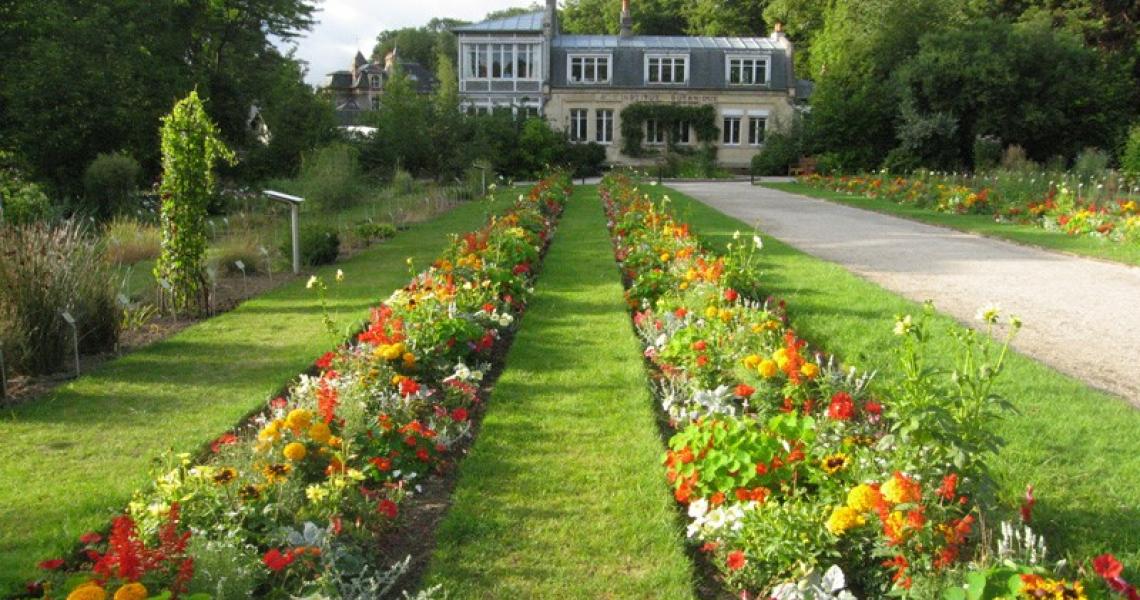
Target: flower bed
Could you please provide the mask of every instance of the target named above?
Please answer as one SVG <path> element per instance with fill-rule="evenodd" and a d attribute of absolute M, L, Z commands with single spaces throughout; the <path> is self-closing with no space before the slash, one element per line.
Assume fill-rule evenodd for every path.
<path fill-rule="evenodd" d="M 138 492 L 125 514 L 116 518 L 108 535 L 86 533 L 75 556 L 44 561 L 45 579 L 29 586 L 34 596 L 81 599 L 165 597 L 381 597 L 393 587 L 408 561 L 393 567 L 375 564 L 377 536 L 391 527 L 406 499 L 415 495 L 424 480 L 457 459 L 457 447 L 470 436 L 472 414 L 479 406 L 482 381 L 526 305 L 535 271 L 569 193 L 570 179 L 560 174 L 541 181 L 504 216 L 493 219 L 482 229 L 454 239 L 439 259 L 376 309 L 361 334 L 316 361 L 314 375 L 305 375 L 240 430 L 220 436 L 211 446 L 209 461 L 196 465 L 189 455 L 176 456 L 157 470 L 154 488 Z M 323 293 L 329 285 L 315 278 L 309 284 Z M 337 325 L 325 314 L 330 330 Z"/>
<path fill-rule="evenodd" d="M 816 174 L 799 178 L 800 182 L 816 188 L 887 200 L 899 204 L 920 207 L 944 213 L 992 215 L 999 222 L 1027 224 L 1072 235 L 1087 235 L 1116 242 L 1140 243 L 1140 199 L 1134 191 L 1130 197 L 1126 189 L 1106 190 L 1104 183 L 1086 186 L 1075 182 L 1055 183 L 1040 173 L 1040 179 L 1009 175 L 990 179 L 973 179 L 926 174 L 907 178 L 877 174 L 835 177 Z"/>
<path fill-rule="evenodd" d="M 627 282 L 627 298 L 654 377 L 657 395 L 674 432 L 664 459 L 666 478 L 689 518 L 688 535 L 718 569 L 725 585 L 743 597 L 808 598 L 899 596 L 917 598 L 1098 597 L 1112 589 L 1135 595 L 1108 554 L 1077 570 L 1058 571 L 1047 561 L 1041 540 L 1027 528 L 1034 500 L 1028 492 L 1021 523 L 996 526 L 994 491 L 985 460 L 1001 446 L 991 426 L 1005 409 L 991 386 L 1002 370 L 1009 343 L 993 348 L 978 332 L 954 332 L 959 348 L 948 370 L 927 356 L 928 314 L 901 316 L 894 325 L 901 377 L 872 385 L 872 376 L 811 349 L 785 321 L 782 302 L 759 302 L 764 285 L 758 274 L 761 239 L 737 235 L 722 256 L 704 249 L 686 225 L 670 216 L 667 199 L 659 204 L 640 194 L 628 178 L 609 177 L 601 186 L 617 257 Z M 988 331 L 1007 326 L 1011 338 L 1020 323 L 999 324 L 997 312 L 988 308 L 978 314 Z"/>

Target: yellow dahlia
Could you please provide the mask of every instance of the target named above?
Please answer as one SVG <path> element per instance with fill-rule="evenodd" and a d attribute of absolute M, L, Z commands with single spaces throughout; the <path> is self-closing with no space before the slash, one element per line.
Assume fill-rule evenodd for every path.
<path fill-rule="evenodd" d="M 140 583 L 135 582 L 124 585 L 117 590 L 113 596 L 113 600 L 145 600 L 150 596 L 145 586 Z"/>
<path fill-rule="evenodd" d="M 286 445 L 283 451 L 284 456 L 291 461 L 296 462 L 304 459 L 307 453 L 307 449 L 304 444 L 297 442 L 293 442 Z"/>
<path fill-rule="evenodd" d="M 847 499 L 847 506 L 861 513 L 872 511 L 882 498 L 880 492 L 868 484 L 860 484 L 848 492 Z"/>
<path fill-rule="evenodd" d="M 844 506 L 834 508 L 826 524 L 827 530 L 834 535 L 838 536 L 842 535 L 850 529 L 864 525 L 866 520 L 860 513 L 849 507 Z"/>
<path fill-rule="evenodd" d="M 75 589 L 67 596 L 67 600 L 106 600 L 106 591 L 94 581 L 88 581 Z"/>
<path fill-rule="evenodd" d="M 776 376 L 779 371 L 779 367 L 775 361 L 766 358 L 765 360 L 761 361 L 757 369 L 759 374 L 766 379 L 769 379 Z"/>
<path fill-rule="evenodd" d="M 327 443 L 332 434 L 329 425 L 323 422 L 318 422 L 309 427 L 308 434 L 309 438 L 321 444 Z"/>
<path fill-rule="evenodd" d="M 900 472 L 896 471 L 888 482 L 882 486 L 881 491 L 884 498 L 894 504 L 918 502 L 921 498 L 921 488 L 917 481 L 905 475 Z"/>
<path fill-rule="evenodd" d="M 313 415 L 312 411 L 298 408 L 289 412 L 285 420 L 286 426 L 296 432 L 307 429 L 311 423 Z"/>

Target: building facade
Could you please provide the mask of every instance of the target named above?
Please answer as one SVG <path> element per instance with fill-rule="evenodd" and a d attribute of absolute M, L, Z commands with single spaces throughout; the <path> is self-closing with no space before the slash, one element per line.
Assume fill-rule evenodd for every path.
<path fill-rule="evenodd" d="M 396 51 L 389 53 L 382 65 L 378 63 L 369 63 L 362 53 L 358 51 L 349 70 L 338 71 L 327 74 L 321 89 L 331 97 L 340 125 L 358 125 L 363 115 L 369 112 L 378 110 L 386 83 L 393 75 L 397 68 L 402 71 L 419 93 L 428 94 L 434 91 L 438 84 L 435 76 L 418 63 L 400 60 Z"/>
<path fill-rule="evenodd" d="M 624 109 L 637 102 L 714 107 L 719 134 L 716 141 L 719 163 L 728 167 L 745 167 L 763 146 L 766 131 L 789 124 L 798 102 L 797 90 L 809 87 L 796 80 L 792 66 L 794 47 L 779 28 L 768 37 L 634 36 L 627 0 L 622 5 L 622 33 L 618 35 L 563 35 L 558 31 L 556 0 L 548 0 L 545 11 L 458 28 L 460 55 L 460 89 L 465 107 L 474 112 L 509 108 L 543 116 L 554 128 L 566 131 L 573 142 L 596 142 L 606 147 L 608 161 L 613 164 L 643 164 L 653 160 L 622 155 L 621 116 Z M 670 132 L 651 120 L 642 124 L 645 148 L 664 147 L 668 140 L 680 146 L 697 145 L 695 130 L 683 123 Z"/>

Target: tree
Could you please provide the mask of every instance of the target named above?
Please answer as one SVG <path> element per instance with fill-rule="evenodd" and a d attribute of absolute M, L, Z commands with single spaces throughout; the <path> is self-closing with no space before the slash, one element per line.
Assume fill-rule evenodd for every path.
<path fill-rule="evenodd" d="M 560 25 L 564 32 L 582 34 L 617 34 L 620 29 L 620 10 L 618 4 L 610 0 L 567 0 L 561 12 Z M 679 35 L 688 30 L 689 24 L 683 11 L 685 3 L 681 0 L 642 0 L 631 4 L 631 14 L 634 32 L 646 35 Z"/>
<path fill-rule="evenodd" d="M 769 0 L 739 0 L 735 2 L 724 2 L 720 0 L 695 0 L 684 3 L 684 14 L 688 22 L 687 30 L 690 34 L 718 36 L 760 36 L 765 34 L 768 28 L 763 15 Z"/>
<path fill-rule="evenodd" d="M 186 98 L 176 104 L 172 112 L 164 118 L 161 133 L 164 174 L 160 188 L 162 196 L 161 219 L 162 239 L 161 244 L 162 252 L 154 268 L 155 278 L 163 283 L 162 304 L 176 313 L 187 310 L 205 312 L 209 307 L 204 265 L 207 242 L 205 228 L 206 211 L 214 186 L 214 166 L 220 162 L 233 163 L 234 155 L 218 137 L 218 130 L 206 113 L 205 108 L 196 91 L 192 91 Z"/>
<path fill-rule="evenodd" d="M 528 14 L 543 10 L 545 8 L 537 2 L 533 2 L 528 6 L 507 8 L 490 12 L 485 16 L 484 20 L 495 20 Z"/>
<path fill-rule="evenodd" d="M 362 148 L 361 163 L 372 172 L 385 177 L 391 176 L 397 168 L 402 168 L 414 175 L 420 175 L 433 170 L 437 153 L 431 137 L 432 111 L 431 99 L 417 93 L 411 82 L 399 68 L 386 83 L 379 110 L 375 112 L 370 123 L 378 129 Z"/>

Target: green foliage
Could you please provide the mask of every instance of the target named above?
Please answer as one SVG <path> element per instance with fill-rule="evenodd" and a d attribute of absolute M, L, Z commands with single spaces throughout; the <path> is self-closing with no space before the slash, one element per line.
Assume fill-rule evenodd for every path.
<path fill-rule="evenodd" d="M 798 161 L 806 152 L 803 126 L 794 123 L 789 131 L 776 130 L 768 132 L 765 137 L 764 145 L 760 152 L 753 156 L 751 163 L 751 173 L 760 176 L 769 176 L 788 175 L 789 167 Z"/>
<path fill-rule="evenodd" d="M 1140 125 L 1135 125 L 1131 128 L 1120 162 L 1123 170 L 1131 176 L 1140 176 Z"/>
<path fill-rule="evenodd" d="M 568 161 L 574 177 L 584 177 L 601 175 L 606 158 L 606 150 L 604 146 L 591 142 L 582 144 L 570 144 L 568 148 Z"/>
<path fill-rule="evenodd" d="M 997 167 L 1000 163 L 1002 156 L 1002 144 L 1001 140 L 994 136 L 980 135 L 975 137 L 973 148 L 973 165 L 975 172 L 983 172 L 991 170 Z"/>
<path fill-rule="evenodd" d="M 644 125 L 646 121 L 655 120 L 667 132 L 672 132 L 674 126 L 680 123 L 689 123 L 695 132 L 698 141 L 707 145 L 715 144 L 719 131 L 716 124 L 716 111 L 713 105 L 690 106 L 642 102 L 631 104 L 621 111 L 622 154 L 633 157 L 640 157 L 648 154 L 643 144 L 645 134 Z M 670 147 L 676 146 L 671 133 L 667 133 L 667 142 Z"/>
<path fill-rule="evenodd" d="M 139 262 L 157 258 L 161 252 L 161 234 L 158 228 L 152 224 L 147 224 L 130 217 L 118 216 L 106 225 L 101 236 L 105 258 L 109 264 L 118 266 L 133 265 Z"/>
<path fill-rule="evenodd" d="M 684 3 L 683 13 L 688 22 L 687 33 L 694 35 L 725 36 L 759 36 L 764 34 L 768 27 L 763 15 L 769 0 L 739 0 L 735 2 L 723 2 L 719 0 L 697 0 Z"/>
<path fill-rule="evenodd" d="M 66 221 L 57 226 L 41 223 L 0 228 L 0 246 L 5 249 L 4 259 L 0 263 L 0 338 L 7 360 L 23 373 L 48 374 L 57 371 L 71 359 L 72 333 L 59 311 L 67 311 L 76 319 L 81 352 L 95 352 L 111 350 L 118 339 L 119 311 L 113 277 L 94 240 L 78 221 Z"/>
<path fill-rule="evenodd" d="M 524 122 L 518 143 L 519 157 L 522 161 L 521 171 L 529 175 L 536 175 L 552 166 L 560 164 L 566 157 L 568 150 L 568 145 L 565 136 L 553 130 L 544 119 L 532 118 Z"/>
<path fill-rule="evenodd" d="M 339 254 L 340 242 L 337 230 L 333 227 L 322 225 L 308 225 L 302 227 L 300 233 L 300 252 L 302 264 L 313 266 L 328 264 L 335 262 Z M 286 241 L 281 248 L 282 253 L 288 256 L 292 256 L 292 250 L 291 241 Z"/>
<path fill-rule="evenodd" d="M 99 220 L 106 220 L 119 213 L 131 209 L 131 201 L 136 193 L 141 170 L 137 160 L 125 153 L 116 152 L 108 154 L 99 154 L 86 170 L 83 177 L 83 182 L 85 194 L 82 209 Z"/>
<path fill-rule="evenodd" d="M 38 185 L 27 180 L 15 157 L 11 153 L 0 151 L 0 227 L 4 224 L 26 224 L 49 218 L 52 212 L 51 202 Z"/>
<path fill-rule="evenodd" d="M 339 211 L 351 206 L 359 199 L 363 187 L 362 176 L 359 169 L 358 152 L 354 147 L 344 143 L 335 143 L 315 149 L 306 154 L 297 183 L 300 188 L 300 195 L 320 209 L 327 211 Z"/>
<path fill-rule="evenodd" d="M 943 112 L 921 113 L 908 103 L 903 105 L 897 131 L 898 146 L 889 153 L 885 162 L 891 170 L 909 171 L 921 166 L 945 170 L 955 170 L 961 165 L 957 135 L 959 128 L 958 119 L 952 114 Z"/>
<path fill-rule="evenodd" d="M 162 196 L 161 220 L 162 230 L 162 253 L 155 267 L 155 277 L 169 285 L 162 295 L 163 305 L 177 312 L 188 310 L 205 311 L 208 307 L 208 296 L 205 287 L 204 261 L 207 242 L 205 228 L 206 207 L 210 201 L 214 185 L 213 167 L 220 162 L 232 163 L 235 159 L 233 153 L 220 141 L 216 127 L 209 118 L 196 91 L 176 104 L 172 112 L 163 119 L 162 142 L 164 174 L 160 189 Z"/>
<path fill-rule="evenodd" d="M 1082 150 L 1077 156 L 1073 167 L 1073 171 L 1076 176 L 1084 180 L 1091 181 L 1103 177 L 1108 168 L 1111 159 L 1110 155 L 1106 152 L 1097 148 L 1090 147 Z"/>
<path fill-rule="evenodd" d="M 395 226 L 389 223 L 380 223 L 369 220 L 360 222 L 355 225 L 355 234 L 361 239 L 369 243 L 374 241 L 387 239 L 396 235 L 397 231 Z"/>
<path fill-rule="evenodd" d="M 409 79 L 401 70 L 397 69 L 395 73 L 386 83 L 379 110 L 372 117 L 371 123 L 378 131 L 364 143 L 361 153 L 361 163 L 366 170 L 383 177 L 389 177 L 397 167 L 402 167 L 416 176 L 432 171 L 437 161 L 437 149 L 430 134 L 433 125 L 431 99 L 417 93 Z"/>

